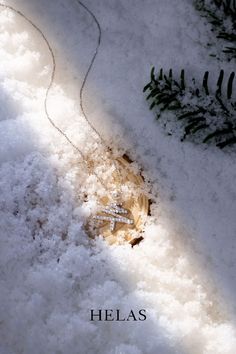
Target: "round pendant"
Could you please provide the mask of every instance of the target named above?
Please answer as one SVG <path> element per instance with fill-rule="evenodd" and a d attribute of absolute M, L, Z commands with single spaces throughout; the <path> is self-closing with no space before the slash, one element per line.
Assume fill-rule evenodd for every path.
<path fill-rule="evenodd" d="M 146 219 L 149 212 L 149 199 L 145 194 L 136 192 L 141 188 L 144 181 L 140 174 L 136 175 L 131 171 L 129 160 L 125 156 L 117 159 L 119 166 L 119 171 L 125 171 L 124 178 L 122 184 L 130 183 L 133 187 L 136 193 L 130 193 L 130 196 L 126 197 L 121 195 L 117 198 L 112 199 L 108 197 L 104 197 L 99 201 L 101 208 L 101 210 L 89 220 L 86 226 L 89 236 L 93 238 L 100 235 L 110 244 L 122 244 L 128 242 L 130 242 L 132 246 L 138 243 L 143 239 L 142 235 L 144 228 Z M 117 185 L 117 190 L 119 190 L 121 181 L 117 171 L 115 171 L 113 177 L 114 180 Z"/>

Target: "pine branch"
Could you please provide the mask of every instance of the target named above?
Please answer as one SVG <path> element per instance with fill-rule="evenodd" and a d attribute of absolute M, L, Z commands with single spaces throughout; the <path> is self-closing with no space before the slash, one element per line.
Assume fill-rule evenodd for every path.
<path fill-rule="evenodd" d="M 156 109 L 156 118 L 161 119 L 162 124 L 165 128 L 169 125 L 176 128 L 176 119 L 181 131 L 181 142 L 187 138 L 196 142 L 213 143 L 220 148 L 224 148 L 229 145 L 236 144 L 236 102 L 232 102 L 233 87 L 235 72 L 231 73 L 226 83 L 226 93 L 222 92 L 224 80 L 224 70 L 220 71 L 215 91 L 211 92 L 208 85 L 208 80 L 210 75 L 208 71 L 205 72 L 201 87 L 196 87 L 195 83 L 195 79 L 192 80 L 193 84 L 189 86 L 186 83 L 184 70 L 182 70 L 179 79 L 174 78 L 172 70 L 166 75 L 162 68 L 156 75 L 154 66 L 151 70 L 150 82 L 144 87 L 143 91 L 148 93 L 146 98 L 150 103 L 150 109 Z M 170 130 L 168 134 L 172 135 Z"/>
<path fill-rule="evenodd" d="M 223 54 L 229 61 L 236 58 L 236 0 L 195 0 L 195 5 L 196 9 L 200 11 L 201 15 L 206 18 L 212 26 L 212 30 L 215 34 L 217 38 L 223 41 L 223 47 L 221 50 Z M 211 56 L 218 56 L 219 59 L 219 55 L 211 54 Z"/>

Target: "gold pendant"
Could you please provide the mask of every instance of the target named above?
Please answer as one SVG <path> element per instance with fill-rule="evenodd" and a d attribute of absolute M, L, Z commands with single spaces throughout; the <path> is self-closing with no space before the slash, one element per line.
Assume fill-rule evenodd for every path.
<path fill-rule="evenodd" d="M 146 219 L 149 212 L 149 198 L 143 193 L 138 194 L 136 193 L 122 200 L 122 195 L 119 201 L 110 199 L 109 197 L 105 197 L 100 200 L 101 210 L 98 214 L 90 219 L 86 228 L 90 236 L 93 238 L 97 235 L 102 235 L 109 244 L 122 244 L 128 242 L 133 246 L 141 241 Z M 119 169 L 125 171 L 125 179 L 121 182 L 124 184 L 131 182 L 135 189 L 135 190 L 139 190 L 144 181 L 140 174 L 137 175 L 132 172 L 129 165 L 130 163 L 126 158 L 122 157 L 117 159 L 119 165 Z M 120 179 L 116 176 L 116 172 L 114 172 L 114 180 L 117 181 L 117 190 L 119 189 Z"/>

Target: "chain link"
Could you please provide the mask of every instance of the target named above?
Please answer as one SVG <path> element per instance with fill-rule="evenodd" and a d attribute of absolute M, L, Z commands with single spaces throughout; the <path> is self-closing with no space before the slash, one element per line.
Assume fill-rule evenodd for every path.
<path fill-rule="evenodd" d="M 88 171 L 90 174 L 90 168 L 89 163 L 86 159 L 84 154 L 73 142 L 64 131 L 59 128 L 55 123 L 51 117 L 48 108 L 48 99 L 50 91 L 53 85 L 56 71 L 56 62 L 54 53 L 50 44 L 46 37 L 40 28 L 36 25 L 25 15 L 21 11 L 17 10 L 11 6 L 0 3 L 0 7 L 10 10 L 17 14 L 26 20 L 40 35 L 43 39 L 47 46 L 51 57 L 52 63 L 52 70 L 48 87 L 47 86 L 46 93 L 44 99 L 44 107 L 47 118 L 50 123 L 68 142 L 80 155 L 82 159 L 85 164 Z M 92 130 L 97 136 L 104 146 L 109 154 L 111 156 L 112 151 L 96 128 L 92 125 L 85 111 L 83 103 L 83 98 L 84 88 L 87 81 L 88 76 L 91 70 L 98 52 L 101 42 L 101 27 L 96 17 L 90 9 L 86 6 L 79 0 L 74 0 L 78 5 L 83 7 L 92 17 L 97 27 L 98 31 L 98 35 L 96 47 L 88 68 L 84 77 L 80 90 L 80 107 L 84 118 Z M 98 175 L 94 169 L 93 173 L 96 177 L 107 193 L 109 189 Z M 114 158 L 112 159 L 116 166 L 116 170 L 119 175 L 120 183 L 121 185 L 121 175 L 119 169 L 118 162 Z"/>

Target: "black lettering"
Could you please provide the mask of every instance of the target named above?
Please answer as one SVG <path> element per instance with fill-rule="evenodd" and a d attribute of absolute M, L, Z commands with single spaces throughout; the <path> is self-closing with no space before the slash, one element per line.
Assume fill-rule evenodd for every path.
<path fill-rule="evenodd" d="M 93 309 L 90 310 L 90 316 L 91 314 L 90 319 L 92 321 L 94 321 L 94 317 L 98 316 L 99 318 L 98 322 L 99 321 L 102 321 L 102 310 L 100 309 L 99 308 L 98 313 L 94 313 L 95 310 Z"/>
<path fill-rule="evenodd" d="M 127 320 L 128 322 L 130 317 L 134 320 L 132 321 L 137 321 L 137 320 L 134 314 L 133 310 L 131 310 L 128 317 L 127 316 Z"/>
<path fill-rule="evenodd" d="M 120 318 L 120 311 L 118 308 L 116 311 L 117 316 L 116 317 L 117 322 L 118 321 L 125 321 L 125 318 L 121 319 Z"/>
<path fill-rule="evenodd" d="M 140 314 L 139 319 L 141 321 L 145 321 L 146 319 L 146 310 L 145 309 L 141 309 L 140 311 L 139 309 L 139 316 Z M 141 317 L 142 315 L 142 319 Z"/>
<path fill-rule="evenodd" d="M 114 321 L 114 318 L 112 318 L 113 312 L 113 310 L 111 309 L 106 309 L 105 312 L 105 321 Z M 111 311 L 111 313 L 108 312 Z"/>

